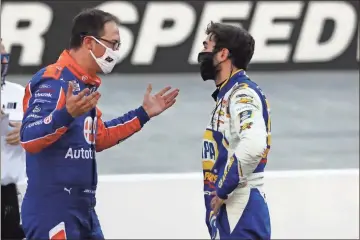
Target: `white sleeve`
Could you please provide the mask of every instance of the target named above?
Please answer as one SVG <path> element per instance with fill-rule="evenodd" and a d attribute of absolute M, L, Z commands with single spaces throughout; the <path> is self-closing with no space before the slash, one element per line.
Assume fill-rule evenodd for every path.
<path fill-rule="evenodd" d="M 239 138 L 238 144 L 235 148 L 235 155 L 238 160 L 238 164 L 241 166 L 242 174 L 245 177 L 252 173 L 260 162 L 263 154 L 267 147 L 267 134 L 264 117 L 263 116 L 263 109 L 261 100 L 257 93 L 252 88 L 239 88 L 233 92 L 230 98 L 230 114 L 232 123 Z"/>

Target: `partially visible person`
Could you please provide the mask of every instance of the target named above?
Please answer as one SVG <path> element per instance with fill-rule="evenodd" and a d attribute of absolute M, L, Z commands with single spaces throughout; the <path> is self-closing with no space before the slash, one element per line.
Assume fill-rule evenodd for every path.
<path fill-rule="evenodd" d="M 24 150 L 20 144 L 20 128 L 23 115 L 22 106 L 22 101 L 25 90 L 21 85 L 7 81 L 6 80 L 10 55 L 6 52 L 1 39 L 1 121 L 6 121 L 6 127 L 2 123 L 1 136 L 1 239 L 23 239 L 25 236 L 20 224 L 19 202 L 17 186 L 17 183 L 25 180 L 25 154 Z"/>
<path fill-rule="evenodd" d="M 74 18 L 71 32 L 70 47 L 61 54 L 57 62 L 42 69 L 34 75 L 27 85 L 24 100 L 24 116 L 21 131 L 21 142 L 26 151 L 26 167 L 28 179 L 28 185 L 22 205 L 22 223 L 27 239 L 104 239 L 100 224 L 95 210 L 96 200 L 95 196 L 97 187 L 97 172 L 96 153 L 117 145 L 141 130 L 149 120 L 174 105 L 179 90 L 167 87 L 153 95 L 151 84 L 145 91 L 144 97 L 141 105 L 125 114 L 109 121 L 103 121 L 101 111 L 96 107 L 100 96 L 98 89 L 102 81 L 97 73 L 109 74 L 119 60 L 121 43 L 119 29 L 119 20 L 111 14 L 97 9 L 89 9 L 81 12 Z M 125 89 L 113 89 L 121 92 Z M 122 196 L 129 199 L 133 196 Z M 125 159 L 130 162 L 134 159 Z M 114 105 L 122 103 L 114 102 Z M 118 205 L 122 200 L 118 199 Z"/>
<path fill-rule="evenodd" d="M 270 239 L 271 233 L 270 216 L 263 187 L 264 183 L 264 173 L 271 142 L 271 130 L 270 109 L 267 99 L 257 84 L 250 79 L 246 72 L 254 52 L 255 42 L 252 36 L 244 29 L 230 25 L 219 23 L 210 23 L 206 31 L 207 37 L 203 43 L 204 49 L 198 54 L 201 76 L 204 81 L 211 80 L 215 81 L 216 89 L 212 96 L 215 102 L 215 106 L 211 114 L 210 119 L 204 134 L 202 154 L 204 181 L 204 189 L 206 210 L 206 222 L 212 239 Z"/>

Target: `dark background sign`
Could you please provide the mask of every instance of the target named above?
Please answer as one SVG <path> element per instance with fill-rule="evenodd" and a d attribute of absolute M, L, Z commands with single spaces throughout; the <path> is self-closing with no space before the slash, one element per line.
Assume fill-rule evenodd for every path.
<path fill-rule="evenodd" d="M 255 53 L 250 70 L 290 70 L 313 69 L 358 69 L 359 53 L 358 19 L 359 5 L 358 1 L 201 1 L 40 1 L 24 1 L 4 0 L 1 5 L 1 33 L 6 48 L 11 51 L 10 73 L 34 73 L 40 68 L 56 61 L 58 56 L 68 45 L 73 17 L 83 9 L 95 7 L 112 13 L 118 17 L 122 23 L 120 31 L 122 44 L 123 59 L 115 68 L 115 72 L 128 73 L 151 73 L 194 72 L 199 70 L 196 61 L 197 52 L 201 51 L 206 25 L 211 21 L 220 21 L 240 25 L 251 32 L 256 41 Z"/>

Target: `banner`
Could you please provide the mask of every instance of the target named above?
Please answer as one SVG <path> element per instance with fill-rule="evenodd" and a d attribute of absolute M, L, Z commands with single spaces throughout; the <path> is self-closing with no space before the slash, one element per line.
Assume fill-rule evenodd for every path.
<path fill-rule="evenodd" d="M 198 72 L 198 66 L 196 61 L 198 52 L 202 50 L 202 43 L 205 38 L 205 29 L 210 21 L 234 24 L 244 27 L 252 34 L 256 41 L 255 52 L 250 69 L 255 70 L 278 70 L 333 69 L 358 69 L 359 55 L 359 42 L 358 19 L 359 1 L 166 1 L 52 1 L 29 1 L 3 0 L 1 4 L 1 36 L 7 50 L 11 52 L 10 73 L 25 73 L 32 74 L 42 67 L 55 62 L 63 49 L 68 47 L 73 17 L 83 9 L 96 7 L 116 15 L 122 23 L 120 27 L 122 60 L 114 70 L 120 73 L 167 73 Z"/>

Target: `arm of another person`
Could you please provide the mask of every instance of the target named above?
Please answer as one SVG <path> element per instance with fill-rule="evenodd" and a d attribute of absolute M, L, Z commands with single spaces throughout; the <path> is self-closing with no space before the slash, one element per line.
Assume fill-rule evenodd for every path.
<path fill-rule="evenodd" d="M 20 133 L 21 123 L 23 116 L 23 107 L 22 103 L 24 95 L 25 89 L 24 87 L 19 84 L 14 83 L 10 82 L 7 82 L 6 85 L 5 92 L 7 93 L 6 96 L 11 96 L 12 101 L 15 101 L 9 117 L 9 124 L 6 138 L 5 139 L 7 144 L 12 145 L 19 145 L 20 143 Z"/>

